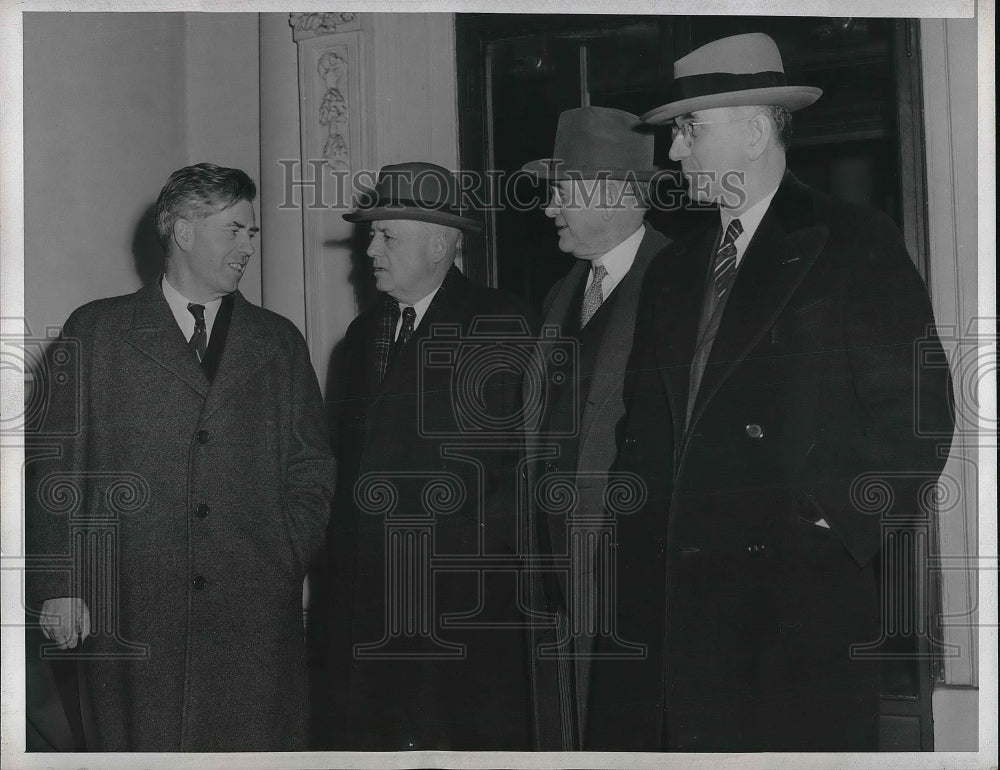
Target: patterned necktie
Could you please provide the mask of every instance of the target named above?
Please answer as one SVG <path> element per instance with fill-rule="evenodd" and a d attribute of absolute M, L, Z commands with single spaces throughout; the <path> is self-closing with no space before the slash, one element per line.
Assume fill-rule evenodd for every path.
<path fill-rule="evenodd" d="M 743 233 L 742 225 L 739 219 L 733 219 L 728 226 L 722 243 L 716 254 L 715 264 L 713 270 L 713 277 L 717 299 L 721 300 L 732 285 L 736 273 L 737 263 L 737 250 L 735 244 L 736 239 Z"/>
<path fill-rule="evenodd" d="M 194 331 L 188 343 L 189 348 L 196 353 L 199 363 L 203 361 L 207 347 L 207 332 L 204 312 L 206 307 L 199 304 L 189 303 L 187 306 L 188 311 L 194 316 L 195 322 L 195 326 Z"/>
<path fill-rule="evenodd" d="M 585 327 L 602 303 L 604 298 L 603 293 L 603 280 L 607 273 L 606 268 L 602 265 L 592 265 L 592 280 L 584 295 L 582 304 L 580 320 L 581 328 Z"/>
<path fill-rule="evenodd" d="M 413 333 L 416 314 L 414 308 L 409 306 L 402 309 L 402 325 L 397 339 L 395 345 L 395 353 L 394 358 L 398 358 L 399 353 L 409 340 Z"/>

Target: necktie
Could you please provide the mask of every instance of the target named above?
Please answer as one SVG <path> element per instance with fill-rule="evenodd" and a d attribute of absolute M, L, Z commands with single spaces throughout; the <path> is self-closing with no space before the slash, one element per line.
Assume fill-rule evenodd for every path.
<path fill-rule="evenodd" d="M 607 274 L 606 268 L 602 265 L 594 265 L 592 268 L 592 280 L 583 298 L 580 321 L 581 328 L 585 326 L 596 312 L 604 300 L 602 283 L 604 278 Z"/>
<path fill-rule="evenodd" d="M 713 277 L 717 299 L 721 300 L 729 289 L 735 277 L 737 264 L 737 250 L 735 244 L 736 239 L 743 233 L 742 225 L 739 219 L 733 219 L 728 226 L 722 243 L 716 254 L 715 264 L 713 270 Z"/>
<path fill-rule="evenodd" d="M 189 348 L 196 353 L 199 363 L 203 360 L 207 347 L 207 332 L 204 312 L 206 307 L 199 304 L 189 303 L 187 307 L 188 311 L 194 316 L 195 322 L 195 329 L 188 343 Z"/>
<path fill-rule="evenodd" d="M 414 308 L 409 306 L 402 309 L 402 325 L 397 339 L 395 343 L 394 358 L 398 358 L 399 353 L 409 340 L 413 333 L 416 314 Z"/>

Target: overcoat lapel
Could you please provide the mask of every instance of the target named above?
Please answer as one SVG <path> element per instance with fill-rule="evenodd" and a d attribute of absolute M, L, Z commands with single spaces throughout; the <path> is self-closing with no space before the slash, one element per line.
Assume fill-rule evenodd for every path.
<path fill-rule="evenodd" d="M 257 315 L 250 312 L 250 304 L 237 292 L 234 297 L 234 303 L 229 333 L 215 379 L 208 393 L 201 420 L 207 420 L 232 397 L 246 389 L 246 383 L 277 353 L 278 345 L 275 337 Z"/>
<path fill-rule="evenodd" d="M 377 403 L 387 395 L 416 392 L 418 379 L 419 355 L 419 342 L 430 335 L 430 329 L 435 324 L 454 322 L 455 315 L 452 308 L 467 294 L 461 284 L 467 280 L 457 268 L 452 266 L 411 337 L 399 353 L 399 357 L 391 366 L 382 382 L 370 391 L 375 398 L 371 408 L 377 408 Z M 370 365 L 369 370 L 375 369 Z"/>
<path fill-rule="evenodd" d="M 557 325 L 564 329 L 567 324 L 570 310 L 576 297 L 582 292 L 586 277 L 590 269 L 590 264 L 583 260 L 577 260 L 564 279 L 559 290 L 553 298 L 543 320 L 543 325 Z"/>
<path fill-rule="evenodd" d="M 576 300 L 583 292 L 591 264 L 580 259 L 566 275 L 566 279 L 553 299 L 549 312 L 545 314 L 545 323 L 558 325 L 562 330 L 577 321 L 569 316 L 580 305 Z M 553 554 L 569 554 L 569 544 L 566 539 L 566 520 L 561 516 L 545 516 L 541 521 L 548 529 L 550 546 Z M 555 574 L 563 597 L 569 597 L 568 577 L 562 569 Z M 579 430 L 580 443 L 586 435 L 583 425 L 584 418 L 582 415 Z M 573 457 L 568 460 L 575 468 L 577 458 Z M 545 363 L 540 361 L 540 371 L 544 371 Z M 580 393 L 578 397 L 586 399 L 587 393 Z M 588 411 L 585 404 L 583 409 L 584 415 Z M 547 408 L 543 413 L 549 413 Z M 542 388 L 547 392 L 549 388 Z M 589 419 L 593 420 L 592 413 Z"/>
<path fill-rule="evenodd" d="M 665 263 L 664 273 L 658 277 L 659 285 L 654 302 L 652 321 L 654 328 L 657 364 L 668 400 L 674 425 L 674 435 L 679 437 L 684 435 L 690 375 L 706 278 L 713 251 L 719 236 L 719 226 L 713 226 L 672 247 L 675 251 Z"/>
<path fill-rule="evenodd" d="M 616 388 L 621 388 L 623 373 L 626 369 L 632 346 L 638 300 L 646 270 L 653 258 L 667 243 L 666 239 L 648 225 L 631 267 L 609 296 L 617 295 L 615 310 L 605 331 L 596 358 L 588 393 L 580 394 L 586 398 L 580 424 L 580 448 L 583 449 L 596 416 Z"/>
<path fill-rule="evenodd" d="M 693 425 L 707 403 L 759 342 L 784 308 L 826 244 L 829 232 L 825 224 L 815 222 L 811 209 L 803 199 L 794 180 L 789 178 L 775 197 L 745 254 L 723 314 L 696 399 L 691 420 Z"/>
<path fill-rule="evenodd" d="M 195 392 L 204 398 L 208 395 L 210 384 L 194 354 L 189 348 L 168 304 L 158 285 L 150 285 L 135 294 L 135 305 L 131 327 L 125 330 L 123 339 L 147 356 L 169 373 L 186 384 Z"/>

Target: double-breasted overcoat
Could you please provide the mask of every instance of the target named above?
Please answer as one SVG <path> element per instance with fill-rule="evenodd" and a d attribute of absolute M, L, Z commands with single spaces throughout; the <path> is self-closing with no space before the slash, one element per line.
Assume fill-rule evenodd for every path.
<path fill-rule="evenodd" d="M 648 655 L 638 660 L 599 662 L 595 669 L 588 732 L 594 748 L 694 751 L 876 749 L 879 673 L 875 657 L 883 626 L 873 561 L 893 525 L 927 516 L 926 503 L 944 463 L 951 433 L 950 380 L 926 291 L 895 226 L 887 216 L 816 193 L 787 174 L 744 255 L 687 423 L 688 391 L 700 309 L 720 231 L 716 226 L 668 249 L 650 268 L 639 307 L 618 468 L 637 473 L 647 482 L 647 505 L 617 522 L 619 633 L 646 646 Z"/>

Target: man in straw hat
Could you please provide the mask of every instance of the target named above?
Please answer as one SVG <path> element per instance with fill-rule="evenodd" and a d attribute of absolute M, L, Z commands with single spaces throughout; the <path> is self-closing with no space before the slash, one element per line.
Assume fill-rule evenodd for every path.
<path fill-rule="evenodd" d="M 341 750 L 524 749 L 530 746 L 527 664 L 521 630 L 516 626 L 517 526 L 513 496 L 519 453 L 508 440 L 491 449 L 490 442 L 516 429 L 521 383 L 506 345 L 529 347 L 533 341 L 525 307 L 500 292 L 471 282 L 453 265 L 464 234 L 478 232 L 482 226 L 461 208 L 456 177 L 440 166 L 415 162 L 383 167 L 369 204 L 343 217 L 370 227 L 369 255 L 379 295 L 374 307 L 357 317 L 346 332 L 338 374 L 344 388 L 337 400 L 335 453 L 340 464 L 329 539 L 329 596 L 318 608 L 327 629 L 324 695 L 317 746 Z M 485 574 L 478 567 L 484 557 L 515 569 Z"/>
<path fill-rule="evenodd" d="M 529 537 L 538 556 L 570 557 L 571 569 L 558 572 L 531 569 L 532 607 L 555 616 L 556 625 L 534 630 L 531 640 L 536 746 L 545 749 L 578 749 L 585 724 L 591 653 L 598 628 L 596 601 L 597 575 L 583 568 L 595 555 L 571 545 L 566 513 L 577 522 L 603 517 L 607 475 L 616 453 L 615 429 L 625 410 L 621 391 L 634 332 L 636 307 L 643 278 L 653 259 L 670 241 L 643 221 L 649 201 L 648 184 L 654 173 L 652 132 L 643 129 L 636 115 L 604 106 L 566 110 L 559 116 L 553 157 L 526 164 L 522 169 L 549 182 L 550 196 L 545 212 L 557 229 L 559 249 L 577 258 L 576 264 L 550 291 L 544 303 L 544 327 L 558 327 L 561 337 L 576 341 L 576 376 L 559 382 L 553 377 L 539 395 L 545 401 L 530 453 L 546 459 L 532 465 L 532 486 L 541 493 L 529 495 Z M 578 503 L 574 509 L 555 516 L 544 508 L 550 482 L 571 478 Z"/>
<path fill-rule="evenodd" d="M 640 302 L 626 397 L 627 409 L 616 470 L 638 473 L 647 483 L 648 503 L 639 513 L 618 518 L 619 634 L 648 648 L 646 658 L 598 661 L 593 674 L 587 735 L 589 748 L 684 751 L 873 750 L 878 748 L 880 608 L 875 566 L 889 525 L 922 516 L 920 490 L 935 483 L 947 453 L 931 436 L 951 435 L 948 369 L 921 365 L 944 360 L 925 289 L 895 225 L 883 214 L 839 201 L 805 187 L 785 170 L 790 113 L 819 99 L 819 89 L 786 85 L 778 47 L 765 35 L 748 33 L 707 44 L 674 63 L 676 99 L 642 116 L 650 124 L 672 123 L 671 158 L 680 163 L 694 199 L 719 204 L 720 222 L 675 244 L 649 269 Z"/>

